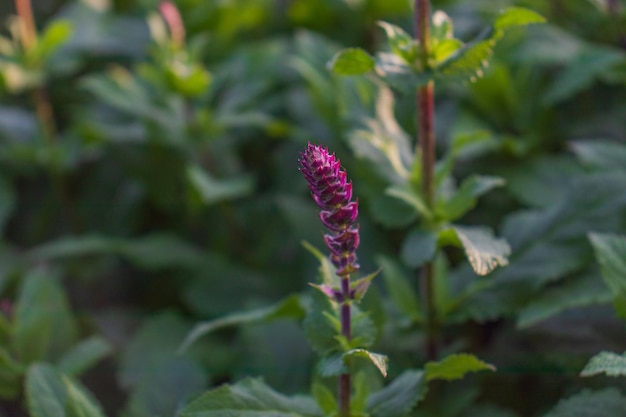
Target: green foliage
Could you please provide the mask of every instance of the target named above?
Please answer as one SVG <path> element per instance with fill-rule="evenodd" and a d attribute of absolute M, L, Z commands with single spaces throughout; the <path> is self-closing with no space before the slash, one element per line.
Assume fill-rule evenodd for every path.
<path fill-rule="evenodd" d="M 425 396 L 427 389 L 423 371 L 407 370 L 396 378 L 388 385 L 384 388 L 371 394 L 367 402 L 367 412 L 373 417 L 384 417 L 382 416 L 395 417 L 404 416 L 420 402 Z"/>
<path fill-rule="evenodd" d="M 387 377 L 388 357 L 381 354 L 371 352 L 365 349 L 352 349 L 344 353 L 323 358 L 318 367 L 320 375 L 325 377 L 336 376 L 348 372 L 348 365 L 352 363 L 352 358 L 362 358 L 367 360 L 377 368 L 384 377 Z"/>
<path fill-rule="evenodd" d="M 80 384 L 59 372 L 49 365 L 43 364 L 34 364 L 29 368 L 26 379 L 26 397 L 29 409 L 34 417 L 103 417 L 104 415 L 99 404 L 93 399 L 91 394 L 83 388 Z"/>
<path fill-rule="evenodd" d="M 609 376 L 626 376 L 626 356 L 617 354 L 610 352 L 601 352 L 592 358 L 581 372 L 581 376 L 591 376 L 603 373 Z"/>
<path fill-rule="evenodd" d="M 626 404 L 626 400 L 617 389 L 608 388 L 598 392 L 584 391 L 560 402 L 555 408 L 545 415 L 545 417 L 584 417 L 619 416 L 624 414 L 624 407 Z"/>
<path fill-rule="evenodd" d="M 364 50 L 357 48 L 350 49 L 347 49 L 337 53 L 329 63 L 330 69 L 339 75 L 359 75 L 371 71 L 375 65 L 375 60 Z"/>
<path fill-rule="evenodd" d="M 189 404 L 180 411 L 181 417 L 203 417 L 233 415 L 245 417 L 260 414 L 279 417 L 284 416 L 298 416 L 305 417 L 322 416 L 321 411 L 310 397 L 288 397 L 274 391 L 259 379 L 248 378 L 234 385 L 225 385 L 204 394 Z"/>
<path fill-rule="evenodd" d="M 589 237 L 594 248 L 595 254 L 599 262 L 604 280 L 614 296 L 622 296 L 626 294 L 626 238 L 621 236 L 617 236 L 605 234 L 591 234 Z"/>
<path fill-rule="evenodd" d="M 428 362 L 425 366 L 425 376 L 428 381 L 436 379 L 453 380 L 463 378 L 467 373 L 488 370 L 495 371 L 495 367 L 480 360 L 473 355 L 467 354 L 457 354 L 455 355 L 451 355 L 439 362 Z"/>

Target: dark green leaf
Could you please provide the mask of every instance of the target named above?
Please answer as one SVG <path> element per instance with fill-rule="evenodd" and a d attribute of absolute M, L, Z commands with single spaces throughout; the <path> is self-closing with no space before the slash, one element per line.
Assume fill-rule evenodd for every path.
<path fill-rule="evenodd" d="M 373 417 L 399 417 L 404 416 L 412 409 L 423 399 L 427 391 L 427 387 L 423 371 L 410 370 L 403 373 L 387 386 L 381 390 L 370 395 L 367 404 L 367 412 Z"/>
<path fill-rule="evenodd" d="M 22 389 L 22 378 L 24 371 L 23 366 L 13 358 L 11 356 L 6 350 L 0 348 L 0 398 L 7 399 L 14 399 L 18 396 Z"/>
<path fill-rule="evenodd" d="M 437 235 L 431 231 L 420 229 L 413 229 L 407 236 L 402 245 L 401 254 L 403 262 L 408 266 L 412 268 L 416 268 L 433 259 L 437 249 Z"/>
<path fill-rule="evenodd" d="M 25 278 L 16 305 L 14 327 L 14 346 L 24 364 L 42 360 L 55 361 L 74 344 L 77 334 L 76 324 L 70 312 L 68 302 L 64 293 L 55 276 L 47 270 L 31 271 Z"/>
<path fill-rule="evenodd" d="M 619 355 L 615 353 L 605 351 L 593 356 L 581 372 L 581 376 L 591 376 L 604 373 L 609 376 L 626 376 L 626 354 Z"/>
<path fill-rule="evenodd" d="M 615 388 L 609 388 L 599 391 L 593 391 L 585 390 L 567 399 L 561 400 L 554 409 L 545 415 L 545 417 L 626 417 L 626 398 Z"/>
<path fill-rule="evenodd" d="M 447 357 L 441 361 L 437 362 L 428 362 L 425 366 L 426 379 L 429 381 L 435 379 L 453 380 L 462 378 L 468 373 L 486 370 L 495 371 L 495 367 L 480 360 L 473 355 L 467 354 L 454 354 Z"/>
<path fill-rule="evenodd" d="M 334 72 L 340 75 L 360 75 L 372 71 L 375 66 L 375 59 L 364 50 L 359 48 L 348 48 L 350 49 L 345 49 L 337 53 L 328 64 L 330 69 Z"/>
<path fill-rule="evenodd" d="M 204 394 L 181 410 L 180 417 L 223 417 L 227 416 L 252 417 L 262 415 L 268 417 L 305 417 L 322 416 L 323 414 L 313 399 L 309 397 L 288 397 L 274 391 L 261 380 L 248 378 L 234 385 L 225 385 Z"/>
<path fill-rule="evenodd" d="M 68 375 L 79 375 L 87 370 L 112 352 L 112 346 L 105 340 L 97 335 L 81 342 L 73 347 L 61 357 L 57 368 L 62 372 Z"/>
<path fill-rule="evenodd" d="M 398 309 L 412 320 L 417 322 L 421 317 L 421 313 L 419 307 L 418 297 L 415 291 L 411 286 L 405 273 L 400 266 L 391 259 L 380 255 L 376 260 L 381 267 L 387 290 L 394 304 Z"/>
<path fill-rule="evenodd" d="M 584 273 L 579 276 L 568 278 L 560 285 L 545 289 L 531 299 L 517 314 L 517 325 L 522 328 L 528 327 L 562 312 L 563 311 L 569 309 L 610 302 L 613 297 L 610 291 L 598 279 L 597 274 L 594 270 L 592 273 Z"/>
<path fill-rule="evenodd" d="M 614 296 L 622 296 L 626 295 L 626 237 L 606 234 L 597 234 L 593 233 L 588 236 L 594 248 L 596 257 L 601 268 L 602 275 L 606 284 L 610 289 Z"/>
<path fill-rule="evenodd" d="M 0 232 L 4 229 L 4 225 L 13 211 L 16 203 L 12 185 L 4 176 L 0 176 Z"/>
<path fill-rule="evenodd" d="M 353 349 L 346 352 L 330 356 L 322 359 L 318 367 L 318 370 L 321 376 L 326 377 L 336 376 L 349 372 L 348 366 L 353 358 L 363 358 L 368 360 L 380 371 L 383 376 L 387 376 L 387 367 L 388 357 L 381 354 L 371 352 L 365 349 Z"/>
<path fill-rule="evenodd" d="M 214 331 L 227 327 L 251 324 L 266 323 L 275 320 L 287 318 L 298 320 L 302 319 L 305 315 L 305 310 L 299 295 L 293 295 L 271 306 L 244 312 L 236 313 L 214 320 L 197 324 L 187 336 L 180 348 L 179 351 L 184 351 L 199 338 Z"/>
<path fill-rule="evenodd" d="M 504 182 L 503 178 L 474 175 L 462 181 L 460 188 L 447 200 L 438 202 L 437 210 L 439 215 L 446 220 L 453 221 L 461 217 L 470 210 L 475 207 L 478 197 L 497 187 L 503 186 Z"/>
<path fill-rule="evenodd" d="M 595 140 L 573 141 L 570 146 L 580 161 L 584 164 L 598 170 L 610 171 L 611 170 L 626 170 L 626 146 L 620 143 L 614 142 Z"/>
<path fill-rule="evenodd" d="M 253 190 L 253 182 L 251 177 L 243 176 L 219 180 L 211 177 L 208 173 L 198 166 L 188 166 L 187 173 L 188 179 L 192 187 L 198 194 L 202 202 L 207 205 L 215 204 L 224 201 L 242 197 L 250 194 Z"/>

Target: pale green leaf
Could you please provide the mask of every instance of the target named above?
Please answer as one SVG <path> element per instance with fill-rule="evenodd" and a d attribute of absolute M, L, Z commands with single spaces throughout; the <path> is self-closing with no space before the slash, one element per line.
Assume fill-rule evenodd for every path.
<path fill-rule="evenodd" d="M 44 60 L 53 53 L 64 43 L 68 40 L 71 35 L 73 30 L 72 25 L 69 21 L 58 20 L 49 24 L 44 30 L 39 38 L 34 51 L 33 54 L 38 60 Z"/>
<path fill-rule="evenodd" d="M 334 266 L 330 261 L 328 256 L 324 255 L 321 251 L 309 243 L 303 240 L 302 244 L 307 250 L 317 258 L 320 263 L 319 272 L 322 279 L 322 283 L 327 285 L 333 287 L 339 286 L 339 277 L 335 273 L 336 268 Z"/>
<path fill-rule="evenodd" d="M 437 362 L 428 362 L 425 366 L 426 379 L 429 381 L 436 379 L 453 380 L 462 378 L 468 373 L 486 370 L 495 371 L 495 367 L 481 360 L 470 354 L 454 354 L 447 357 L 441 361 Z"/>
<path fill-rule="evenodd" d="M 299 396 L 288 397 L 273 390 L 261 380 L 248 378 L 234 385 L 224 385 L 204 394 L 183 408 L 178 415 L 182 417 L 225 417 L 229 416 L 246 417 L 322 417 L 322 412 L 312 398 Z"/>
<path fill-rule="evenodd" d="M 248 176 L 240 176 L 232 178 L 222 179 L 215 179 L 199 166 L 192 165 L 187 168 L 187 177 L 190 184 L 196 192 L 204 204 L 209 205 L 215 204 L 224 201 L 242 197 L 248 195 L 253 191 L 254 185 L 252 178 Z"/>
<path fill-rule="evenodd" d="M 348 48 L 337 53 L 331 60 L 328 65 L 331 70 L 337 74 L 342 75 L 360 75 L 372 71 L 375 66 L 375 59 L 364 50 L 360 48 Z"/>
<path fill-rule="evenodd" d="M 609 376 L 626 376 L 626 355 L 620 355 L 615 353 L 603 351 L 591 358 L 590 360 L 581 372 L 581 376 L 591 376 L 604 373 Z"/>
<path fill-rule="evenodd" d="M 593 391 L 585 390 L 569 398 L 560 401 L 554 409 L 543 416 L 545 417 L 626 417 L 626 398 L 615 388 L 609 388 L 598 391 Z"/>
<path fill-rule="evenodd" d="M 105 340 L 101 337 L 97 336 L 92 337 L 82 341 L 78 344 L 74 346 L 60 358 L 58 365 L 58 369 L 65 374 L 74 376 L 82 373 L 87 370 L 112 352 L 112 346 Z"/>
<path fill-rule="evenodd" d="M 199 338 L 207 334 L 226 327 L 269 322 L 273 320 L 288 318 L 299 320 L 304 317 L 305 312 L 300 295 L 293 295 L 271 306 L 261 308 L 244 312 L 236 313 L 214 320 L 197 324 L 188 335 L 178 351 L 184 351 Z"/>
<path fill-rule="evenodd" d="M 427 390 L 427 385 L 424 376 L 424 372 L 415 370 L 408 370 L 396 378 L 387 386 L 381 390 L 372 393 L 368 399 L 366 411 L 373 417 L 399 417 L 404 416 L 417 405 L 417 403 L 423 399 Z"/>
<path fill-rule="evenodd" d="M 416 321 L 421 318 L 418 297 L 415 290 L 411 286 L 405 273 L 400 266 L 391 259 L 383 256 L 379 256 L 375 259 L 382 269 L 383 276 L 387 290 L 395 306 L 412 320 Z"/>
<path fill-rule="evenodd" d="M 337 411 L 337 402 L 333 393 L 326 386 L 316 382 L 312 386 L 312 394 L 316 401 L 318 405 L 321 409 L 325 415 L 329 415 Z"/>
<path fill-rule="evenodd" d="M 507 257 L 511 254 L 511 249 L 506 240 L 494 237 L 492 232 L 489 228 L 481 227 L 452 226 L 465 251 L 467 257 L 475 273 L 479 275 L 485 275 L 489 273 L 499 266 L 504 266 L 508 264 Z"/>
<path fill-rule="evenodd" d="M 431 231 L 417 228 L 409 232 L 409 233 L 402 244 L 401 253 L 402 261 L 408 266 L 412 268 L 416 268 L 433 259 L 436 253 L 437 247 L 437 235 Z"/>
<path fill-rule="evenodd" d="M 96 401 L 91 394 L 79 384 L 63 374 L 62 379 L 65 385 L 67 392 L 67 402 L 66 407 L 67 417 L 105 417 L 100 405 Z"/>
<path fill-rule="evenodd" d="M 442 10 L 438 10 L 433 13 L 432 17 L 431 36 L 434 40 L 441 41 L 452 39 L 454 34 L 454 27 L 452 19 Z"/>
<path fill-rule="evenodd" d="M 398 26 L 384 21 L 379 21 L 378 24 L 385 32 L 388 40 L 389 47 L 394 54 L 400 57 L 409 64 L 412 64 L 417 59 L 417 42 L 411 36 Z"/>
<path fill-rule="evenodd" d="M 605 282 L 612 292 L 614 296 L 626 295 L 626 237 L 616 235 L 591 233 L 589 237 L 594 249 L 597 260 L 600 265 L 603 278 Z"/>
<path fill-rule="evenodd" d="M 523 26 L 536 23 L 543 23 L 546 21 L 544 17 L 533 11 L 525 8 L 515 7 L 504 9 L 496 19 L 494 23 L 494 28 L 497 30 L 504 30 L 514 26 Z"/>

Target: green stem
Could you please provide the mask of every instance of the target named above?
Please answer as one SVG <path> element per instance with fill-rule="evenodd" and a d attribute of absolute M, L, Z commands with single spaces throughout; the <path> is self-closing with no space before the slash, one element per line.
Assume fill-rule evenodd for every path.
<path fill-rule="evenodd" d="M 435 183 L 434 179 L 435 163 L 434 100 L 434 83 L 431 79 L 427 85 L 418 88 L 416 100 L 417 100 L 416 118 L 418 127 L 417 142 L 421 157 L 422 168 L 421 175 L 422 195 L 432 213 L 435 202 Z M 434 267 L 433 262 L 428 262 L 423 268 L 420 283 L 422 301 L 426 310 L 426 340 L 425 353 L 427 358 L 431 360 L 436 358 L 438 349 L 434 287 Z M 415 0 L 414 7 L 414 35 L 419 43 L 419 57 L 422 71 L 426 71 L 428 67 L 430 28 L 430 0 Z"/>
<path fill-rule="evenodd" d="M 341 334 L 348 342 L 351 338 L 351 313 L 350 290 L 350 275 L 341 276 L 341 287 L 343 300 L 341 306 Z M 351 377 L 348 369 L 348 372 L 339 376 L 338 396 L 339 400 L 339 413 L 340 417 L 350 417 L 350 403 Z"/>

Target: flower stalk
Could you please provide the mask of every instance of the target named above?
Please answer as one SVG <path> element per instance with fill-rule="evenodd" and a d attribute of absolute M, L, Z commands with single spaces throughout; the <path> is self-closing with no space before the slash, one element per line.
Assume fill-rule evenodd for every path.
<path fill-rule="evenodd" d="M 356 251 L 360 242 L 358 226 L 354 226 L 358 215 L 358 201 L 352 201 L 352 183 L 347 181 L 347 174 L 341 167 L 339 159 L 329 153 L 327 149 L 309 143 L 305 151 L 301 154 L 300 165 L 300 170 L 308 183 L 314 200 L 321 209 L 320 219 L 329 232 L 324 235 L 324 239 L 331 253 L 330 260 L 336 268 L 336 273 L 340 279 L 340 288 L 319 287 L 327 296 L 340 304 L 341 335 L 349 342 L 351 338 L 351 304 L 356 295 L 356 291 L 351 288 L 350 276 L 359 269 L 356 256 Z M 351 378 L 349 370 L 339 376 L 338 397 L 339 417 L 350 417 L 350 404 Z"/>
<path fill-rule="evenodd" d="M 435 188 L 434 173 L 436 157 L 435 152 L 434 115 L 434 83 L 431 79 L 425 86 L 419 86 L 417 93 L 416 121 L 418 128 L 418 134 L 417 143 L 419 148 L 416 154 L 421 155 L 421 176 L 422 194 L 428 208 L 433 210 L 435 199 Z M 434 291 L 434 266 L 432 262 L 428 262 L 422 269 L 420 281 L 422 300 L 426 310 L 426 339 L 425 354 L 430 361 L 437 358 L 436 314 L 434 302 L 435 298 Z M 430 0 L 414 0 L 414 36 L 418 40 L 420 65 L 423 71 L 428 69 L 430 34 Z"/>

